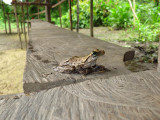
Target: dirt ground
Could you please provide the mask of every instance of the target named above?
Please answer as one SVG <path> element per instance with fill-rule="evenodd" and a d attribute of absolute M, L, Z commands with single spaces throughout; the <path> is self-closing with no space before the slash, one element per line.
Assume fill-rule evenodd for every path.
<path fill-rule="evenodd" d="M 101 40 L 105 40 L 105 41 L 113 43 L 124 47 L 128 47 L 134 49 L 135 49 L 135 58 L 138 57 L 139 57 L 140 51 L 134 48 L 137 45 L 142 45 L 143 47 L 144 43 L 142 43 L 131 41 L 132 38 L 132 40 L 134 39 L 138 39 L 138 34 L 133 31 L 119 30 L 113 30 L 112 28 L 108 27 L 94 27 L 94 37 L 101 39 Z M 157 63 L 153 63 L 139 62 L 135 59 L 131 60 L 133 61 L 128 61 L 124 63 L 127 69 L 133 72 L 136 72 L 148 70 L 155 70 L 157 67 Z M 79 32 L 83 34 L 91 36 L 90 35 L 90 29 L 80 29 Z M 158 44 L 156 43 L 151 43 L 154 44 Z M 74 31 L 76 31 L 75 29 Z"/>
<path fill-rule="evenodd" d="M 22 84 L 24 68 L 25 67 L 26 55 L 26 50 L 24 49 L 20 49 L 20 43 L 18 37 L 18 35 L 16 34 L 7 35 L 1 32 L 0 35 L 0 95 L 13 94 L 17 93 L 21 93 L 23 92 L 23 88 Z M 25 44 L 23 35 L 22 34 L 22 39 L 24 48 L 25 48 Z"/>

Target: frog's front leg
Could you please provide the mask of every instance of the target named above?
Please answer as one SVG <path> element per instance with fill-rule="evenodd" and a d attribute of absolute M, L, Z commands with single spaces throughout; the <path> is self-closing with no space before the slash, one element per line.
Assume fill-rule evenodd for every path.
<path fill-rule="evenodd" d="M 54 70 L 62 73 L 73 73 L 75 71 L 75 67 L 73 66 L 56 66 L 58 67 L 54 68 Z"/>

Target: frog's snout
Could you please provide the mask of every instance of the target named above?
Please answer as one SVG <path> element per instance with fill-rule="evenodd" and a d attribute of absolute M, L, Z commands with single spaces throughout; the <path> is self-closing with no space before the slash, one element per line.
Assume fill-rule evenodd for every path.
<path fill-rule="evenodd" d="M 100 50 L 102 51 L 98 52 L 98 56 L 101 56 L 105 54 L 105 51 L 104 50 Z"/>

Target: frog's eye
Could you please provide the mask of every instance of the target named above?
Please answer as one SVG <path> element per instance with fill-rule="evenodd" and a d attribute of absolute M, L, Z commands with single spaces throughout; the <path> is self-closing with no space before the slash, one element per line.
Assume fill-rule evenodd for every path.
<path fill-rule="evenodd" d="M 95 56 L 97 56 L 97 52 L 93 51 L 92 55 Z"/>

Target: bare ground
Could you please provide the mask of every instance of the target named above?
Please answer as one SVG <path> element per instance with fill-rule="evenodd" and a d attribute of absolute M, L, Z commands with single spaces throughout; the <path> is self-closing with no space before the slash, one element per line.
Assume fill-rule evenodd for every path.
<path fill-rule="evenodd" d="M 143 47 L 144 43 L 142 43 L 134 42 L 133 39 L 138 39 L 138 34 L 133 31 L 121 30 L 115 30 L 109 27 L 94 27 L 94 37 L 116 44 L 124 47 L 128 47 L 134 49 L 135 49 L 136 52 L 135 57 L 136 58 L 140 56 L 138 55 L 142 53 L 138 50 L 134 48 L 137 45 L 142 45 Z M 131 72 L 136 72 L 148 70 L 155 70 L 157 67 L 157 63 L 152 63 L 140 62 L 135 59 L 131 61 L 129 61 L 124 63 L 128 70 L 133 71 Z M 86 35 L 90 36 L 90 29 L 79 29 L 79 32 Z M 158 43 L 153 43 L 152 41 L 152 44 L 156 44 Z M 75 29 L 74 31 L 76 31 Z"/>
<path fill-rule="evenodd" d="M 8 34 L 0 33 L 0 95 L 13 94 L 17 93 L 21 93 L 23 92 L 23 88 L 22 83 L 23 75 L 25 64 L 26 54 L 26 50 L 22 49 L 20 49 L 20 43 L 17 34 Z M 25 47 L 24 38 L 22 34 L 22 38 L 24 49 Z"/>

